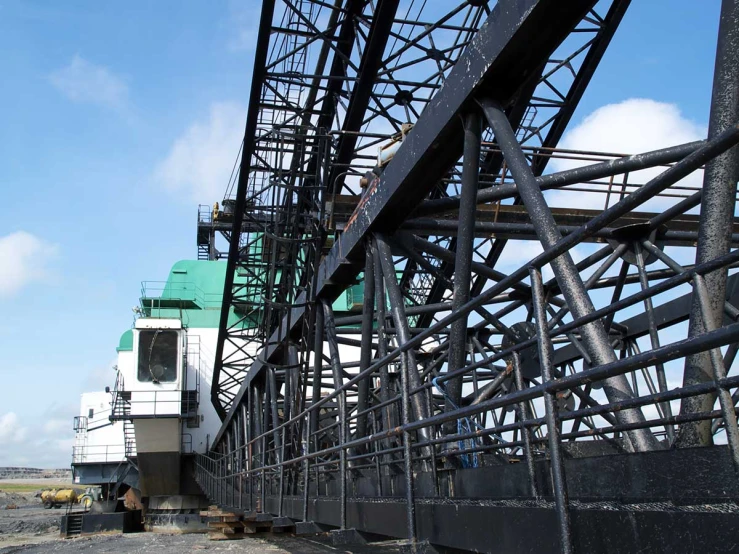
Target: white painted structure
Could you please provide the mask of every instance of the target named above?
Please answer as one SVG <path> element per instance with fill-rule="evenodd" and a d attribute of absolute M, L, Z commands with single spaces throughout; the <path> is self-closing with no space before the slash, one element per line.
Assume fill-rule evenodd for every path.
<path fill-rule="evenodd" d="M 133 465 L 142 495 L 160 500 L 183 494 L 177 488 L 185 482 L 186 475 L 181 473 L 185 456 L 196 453 L 206 453 L 220 428 L 221 422 L 210 399 L 217 342 L 225 267 L 225 263 L 184 261 L 175 264 L 165 285 L 157 288 L 157 296 L 148 295 L 146 285 L 142 288 L 141 307 L 134 310 L 137 315 L 133 328 L 121 337 L 117 358 L 117 379 L 106 391 L 82 394 L 80 417 L 76 418 L 73 466 L 83 474 L 83 483 L 113 483 L 111 475 L 123 475 L 123 466 Z M 340 344 L 339 354 L 343 362 L 359 360 L 359 348 Z M 236 354 L 236 347 L 227 340 L 224 359 Z M 239 348 L 256 356 L 257 344 L 243 345 Z M 232 321 L 240 321 L 245 314 L 231 314 Z"/>
<path fill-rule="evenodd" d="M 111 422 L 109 418 L 111 413 L 111 395 L 103 391 L 98 392 L 86 392 L 81 395 L 81 403 L 80 416 L 75 419 L 75 441 L 73 449 L 73 463 L 117 463 L 125 458 L 123 422 Z"/>

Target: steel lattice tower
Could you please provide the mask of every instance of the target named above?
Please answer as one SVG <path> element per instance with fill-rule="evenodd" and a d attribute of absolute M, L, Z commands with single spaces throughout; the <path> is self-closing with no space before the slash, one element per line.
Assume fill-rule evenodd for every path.
<path fill-rule="evenodd" d="M 303 531 L 331 527 L 411 539 L 411 543 L 500 552 L 726 551 L 737 542 L 739 439 L 735 404 L 739 397 L 739 375 L 732 369 L 739 342 L 739 281 L 732 271 L 739 262 L 735 208 L 739 165 L 739 0 L 723 0 L 708 135 L 705 140 L 632 155 L 563 150 L 556 147 L 630 3 L 626 0 L 520 0 L 401 3 L 397 0 L 264 0 L 241 161 L 227 200 L 230 249 L 212 399 L 224 422 L 210 454 L 197 459 L 197 478 L 214 503 L 298 521 Z M 362 299 L 340 311 L 333 302 L 349 290 Z M 546 170 L 552 159 L 570 159 L 572 169 Z M 575 208 L 584 196 L 599 199 L 599 209 Z M 393 136 L 392 160 L 376 159 Z M 685 178 L 703 168 L 702 186 Z M 229 327 L 228 308 L 243 320 Z M 501 261 L 516 258 L 513 271 Z"/>

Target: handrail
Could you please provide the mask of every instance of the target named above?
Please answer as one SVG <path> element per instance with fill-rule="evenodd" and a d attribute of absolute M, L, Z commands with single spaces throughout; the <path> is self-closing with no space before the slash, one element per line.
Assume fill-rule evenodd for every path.
<path fill-rule="evenodd" d="M 213 223 L 213 216 L 212 207 L 208 205 L 200 204 L 198 206 L 198 223 Z"/>
<path fill-rule="evenodd" d="M 190 281 L 178 282 L 173 283 L 169 281 L 141 281 L 141 300 L 153 301 L 154 300 L 187 300 L 191 298 L 202 307 L 216 307 L 220 306 L 221 295 L 218 293 L 212 293 L 206 292 L 201 288 Z M 150 307 L 142 305 L 142 307 Z"/>
<path fill-rule="evenodd" d="M 181 433 L 181 452 L 184 454 L 189 454 L 193 453 L 193 439 L 191 433 Z"/>
<path fill-rule="evenodd" d="M 125 448 L 124 444 L 106 444 L 104 445 L 78 445 L 73 446 L 73 464 L 88 463 L 102 463 L 117 462 L 121 460 L 125 460 Z M 91 460 L 86 458 L 93 458 Z"/>
<path fill-rule="evenodd" d="M 74 416 L 73 421 L 73 430 L 78 432 L 81 431 L 86 431 L 88 428 L 88 417 L 84 416 Z"/>
<path fill-rule="evenodd" d="M 199 392 L 194 389 L 173 389 L 169 390 L 130 390 L 131 397 L 125 400 L 127 406 L 129 406 L 129 411 L 113 410 L 111 417 L 113 419 L 135 419 L 142 416 L 158 415 L 165 416 L 185 416 L 194 406 L 196 409 L 199 404 Z M 170 405 L 172 404 L 180 404 L 180 409 L 177 414 L 171 413 L 157 413 L 157 405 Z M 138 413 L 132 410 L 133 406 L 139 405 L 150 404 L 154 405 L 154 413 Z M 183 395 L 183 393 L 192 393 L 196 393 L 195 399 L 191 400 L 188 395 Z M 170 398 L 175 394 L 176 398 Z"/>

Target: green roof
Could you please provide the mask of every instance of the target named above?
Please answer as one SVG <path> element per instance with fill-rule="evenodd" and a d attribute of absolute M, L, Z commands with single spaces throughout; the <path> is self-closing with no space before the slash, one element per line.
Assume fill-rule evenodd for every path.
<path fill-rule="evenodd" d="M 117 352 L 124 351 L 133 351 L 133 333 L 131 329 L 129 329 L 122 334 L 119 341 L 119 345 L 116 350 Z"/>
<path fill-rule="evenodd" d="M 215 328 L 219 327 L 227 264 L 222 262 L 212 261 L 183 260 L 174 264 L 166 282 L 142 282 L 141 306 L 146 316 L 150 317 L 182 319 L 183 325 L 194 328 Z M 237 324 L 242 318 L 231 307 L 229 317 L 229 325 Z M 246 318 L 243 323 L 246 327 L 254 323 Z"/>
<path fill-rule="evenodd" d="M 219 328 L 227 265 L 222 261 L 182 260 L 173 265 L 166 281 L 152 282 L 142 282 L 140 304 L 144 317 L 180 319 L 184 326 L 191 328 Z M 231 327 L 239 325 L 247 328 L 256 326 L 262 314 L 260 293 L 257 286 L 252 293 L 247 286 L 243 291 L 247 294 L 247 300 L 243 305 L 229 308 L 228 325 Z M 334 302 L 334 309 L 341 313 L 361 311 L 364 285 L 360 282 L 347 290 Z M 130 351 L 133 347 L 133 335 L 130 329 L 121 336 L 117 351 Z M 248 283 L 248 273 L 236 272 L 234 279 L 236 286 Z"/>

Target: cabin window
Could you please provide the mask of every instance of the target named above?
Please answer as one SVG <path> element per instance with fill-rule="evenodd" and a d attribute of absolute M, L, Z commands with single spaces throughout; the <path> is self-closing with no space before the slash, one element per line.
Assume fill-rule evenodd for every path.
<path fill-rule="evenodd" d="M 137 379 L 141 382 L 174 382 L 177 378 L 178 344 L 179 338 L 177 331 L 167 330 L 142 330 L 139 334 L 138 363 Z"/>
<path fill-rule="evenodd" d="M 94 414 L 94 410 L 93 408 L 89 408 L 88 413 L 88 418 L 91 419 L 93 418 Z"/>

